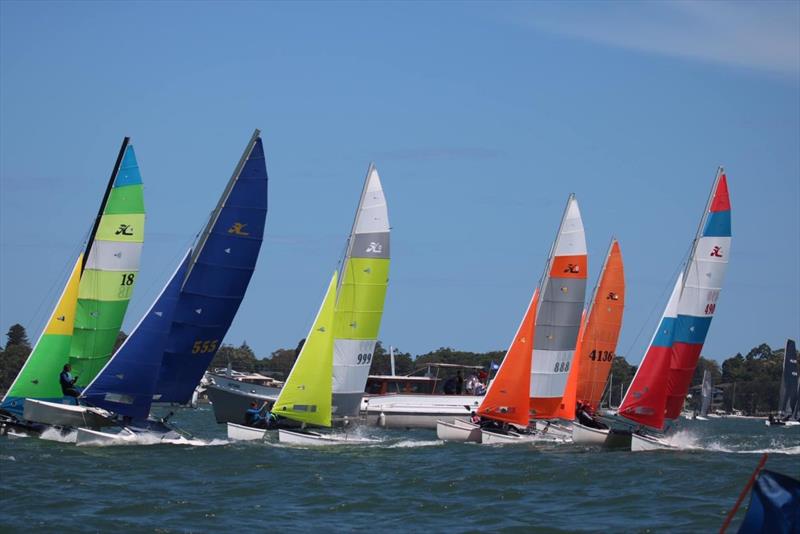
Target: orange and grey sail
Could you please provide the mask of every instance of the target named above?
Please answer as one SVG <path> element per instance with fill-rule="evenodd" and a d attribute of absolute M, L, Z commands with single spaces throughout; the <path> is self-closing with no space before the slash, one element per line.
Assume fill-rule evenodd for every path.
<path fill-rule="evenodd" d="M 576 351 L 575 366 L 577 375 L 576 386 L 576 400 L 588 404 L 594 409 L 598 407 L 610 372 L 622 324 L 625 295 L 625 286 L 623 262 L 619 244 L 616 239 L 612 239 L 593 297 L 589 305 L 586 324 L 580 343 L 580 350 Z"/>
<path fill-rule="evenodd" d="M 578 204 L 574 195 L 570 195 L 549 259 L 547 267 L 540 283 L 540 298 L 536 311 L 534 344 L 532 360 L 530 390 L 530 410 L 534 418 L 552 418 L 560 408 L 577 342 L 584 305 L 587 274 L 587 253 L 584 230 Z"/>
<path fill-rule="evenodd" d="M 538 301 L 538 288 L 534 294 L 521 323 L 497 373 L 478 409 L 480 415 L 496 420 L 516 424 L 522 426 L 527 426 L 529 422 L 529 389 L 532 351 L 533 347 L 535 314 Z"/>

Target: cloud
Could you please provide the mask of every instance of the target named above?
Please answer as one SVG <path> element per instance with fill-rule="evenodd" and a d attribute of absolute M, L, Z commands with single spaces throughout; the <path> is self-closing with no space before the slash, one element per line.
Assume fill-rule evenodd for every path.
<path fill-rule="evenodd" d="M 534 8 L 517 21 L 546 32 L 644 52 L 757 69 L 797 77 L 800 73 L 800 2 L 790 1 L 738 2 L 708 1 L 673 1 L 669 2 L 604 2 L 549 4 L 533 4 Z"/>

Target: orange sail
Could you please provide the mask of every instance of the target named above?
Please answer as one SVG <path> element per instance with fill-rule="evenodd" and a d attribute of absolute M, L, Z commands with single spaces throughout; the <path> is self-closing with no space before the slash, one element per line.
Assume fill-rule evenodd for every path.
<path fill-rule="evenodd" d="M 574 361 L 577 369 L 577 384 L 576 399 L 572 400 L 570 409 L 574 412 L 575 400 L 590 404 L 594 409 L 598 408 L 608 378 L 615 353 L 622 322 L 624 307 L 625 287 L 623 263 L 619 245 L 613 238 L 590 305 L 586 323 Z"/>
<path fill-rule="evenodd" d="M 553 414 L 553 418 L 559 418 L 570 421 L 575 419 L 575 410 L 577 398 L 576 395 L 578 379 L 582 362 L 580 356 L 582 349 L 583 335 L 586 329 L 586 312 L 584 311 L 582 318 L 576 346 L 575 355 L 568 376 L 565 391 L 560 404 Z"/>
<path fill-rule="evenodd" d="M 480 415 L 496 420 L 524 426 L 529 425 L 529 393 L 535 317 L 539 293 L 537 288 L 534 294 L 522 321 L 501 365 L 498 371 L 478 409 Z"/>

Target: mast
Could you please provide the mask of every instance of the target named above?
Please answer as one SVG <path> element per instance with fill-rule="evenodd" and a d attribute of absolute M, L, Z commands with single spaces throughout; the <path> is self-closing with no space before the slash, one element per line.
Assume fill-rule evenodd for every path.
<path fill-rule="evenodd" d="M 338 281 L 336 296 L 336 302 L 338 305 L 338 300 L 341 293 L 341 287 L 346 277 L 346 264 L 351 255 L 354 243 L 353 239 L 361 210 L 367 190 L 372 172 L 375 167 L 374 162 L 370 162 L 366 175 L 352 225 L 351 230 L 348 236 L 345 254 L 342 260 L 340 269 L 342 273 Z"/>
<path fill-rule="evenodd" d="M 691 251 L 689 255 L 684 269 L 683 284 L 681 290 L 681 295 L 683 291 L 683 286 L 686 283 L 692 263 L 692 259 L 696 252 L 697 247 L 707 220 L 714 197 L 719 181 L 720 177 L 724 172 L 723 166 L 718 166 L 717 173 L 711 189 L 703 215 L 701 218 L 695 237 L 693 241 Z"/>
<path fill-rule="evenodd" d="M 208 221 L 193 250 L 189 266 L 184 279 L 184 285 L 189 278 L 195 264 L 213 228 L 235 185 L 259 137 L 261 132 L 259 129 L 255 129 L 227 185 Z"/>
<path fill-rule="evenodd" d="M 86 264 L 88 260 L 90 251 L 96 236 L 101 220 L 103 214 L 117 175 L 126 150 L 130 142 L 130 137 L 125 136 L 123 140 L 112 172 L 110 177 L 97 215 L 92 229 L 86 245 L 80 270 L 82 276 Z"/>
<path fill-rule="evenodd" d="M 554 255 L 561 237 L 562 232 L 568 211 L 571 204 L 575 198 L 575 194 L 571 193 L 565 206 L 557 233 L 556 238 L 552 243 L 545 269 L 539 281 L 539 287 L 543 297 L 544 297 L 547 284 L 554 259 Z M 537 317 L 539 315 L 540 309 L 545 299 L 541 298 L 537 304 L 536 313 Z"/>

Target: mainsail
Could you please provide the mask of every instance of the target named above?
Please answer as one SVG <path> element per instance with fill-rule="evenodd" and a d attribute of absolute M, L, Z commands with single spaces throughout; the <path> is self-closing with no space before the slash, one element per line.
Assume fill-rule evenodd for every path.
<path fill-rule="evenodd" d="M 794 340 L 788 339 L 786 345 L 784 356 L 782 375 L 779 396 L 779 417 L 782 419 L 793 417 L 797 418 L 798 410 L 798 373 L 800 369 L 797 356 L 796 347 Z"/>
<path fill-rule="evenodd" d="M 667 387 L 666 419 L 677 419 L 680 415 L 686 395 L 715 311 L 729 259 L 731 243 L 731 212 L 726 177 L 721 167 L 717 173 L 707 207 L 700 224 L 684 274 L 684 281 L 679 300 Z"/>
<path fill-rule="evenodd" d="M 664 410 L 666 399 L 666 377 L 669 371 L 679 297 L 684 274 L 679 273 L 669 300 L 648 348 L 620 405 L 618 413 L 631 421 L 654 428 L 662 429 L 664 425 Z"/>
<path fill-rule="evenodd" d="M 619 245 L 616 239 L 612 239 L 602 270 L 588 309 L 586 326 L 581 338 L 581 351 L 576 353 L 576 360 L 579 360 L 576 397 L 580 401 L 597 409 L 605 388 L 615 354 L 623 316 L 625 296 L 624 268 Z"/>
<path fill-rule="evenodd" d="M 133 147 L 126 138 L 120 151 L 115 168 L 112 187 L 107 191 L 105 201 L 96 221 L 86 249 L 79 288 L 73 336 L 69 354 L 74 376 L 79 376 L 78 386 L 86 386 L 102 368 L 111 356 L 132 294 L 138 272 L 144 236 L 144 225 L 145 221 L 142 180 Z"/>
<path fill-rule="evenodd" d="M 574 195 L 570 195 L 546 268 L 539 286 L 541 295 L 536 312 L 535 332 L 530 385 L 530 408 L 535 418 L 548 418 L 553 416 L 560 406 L 577 341 L 585 298 L 587 262 L 587 254 L 584 230 L 577 201 Z"/>
<path fill-rule="evenodd" d="M 84 252 L 79 255 L 55 308 L 28 358 L 0 404 L 1 408 L 21 417 L 25 398 L 55 401 L 63 399 L 58 376 L 65 363 L 73 364 L 73 376 L 78 376 L 80 384 L 88 384 L 109 358 L 117 337 L 135 283 L 143 238 L 144 216 L 141 176 L 130 139 L 126 137 L 123 141 Z"/>
<path fill-rule="evenodd" d="M 267 173 L 260 131 L 255 130 L 207 225 L 195 245 L 181 289 L 165 351 L 154 398 L 158 401 L 185 404 L 190 400 L 193 392 L 220 346 L 234 318 L 244 296 L 257 261 L 263 237 L 267 207 Z"/>
<path fill-rule="evenodd" d="M 529 387 L 531 363 L 531 357 L 533 348 L 535 315 L 538 302 L 538 287 L 534 293 L 520 325 L 495 377 L 490 384 L 489 388 L 478 409 L 479 414 L 495 420 L 516 424 L 522 426 L 527 426 L 529 422 Z"/>
<path fill-rule="evenodd" d="M 164 348 L 170 329 L 181 286 L 187 270 L 191 251 L 189 251 L 150 308 L 135 328 L 97 376 L 81 394 L 81 399 L 90 405 L 100 407 L 133 420 L 145 420 L 149 413 L 162 360 Z"/>
<path fill-rule="evenodd" d="M 380 179 L 376 167 L 370 164 L 342 265 L 342 273 L 337 292 L 334 325 L 333 398 L 333 411 L 338 416 L 352 416 L 358 414 L 379 332 L 388 280 L 390 257 L 388 212 Z"/>
<path fill-rule="evenodd" d="M 338 273 L 334 272 L 317 315 L 305 342 L 271 411 L 280 416 L 309 424 L 331 427 L 334 330 L 334 309 L 338 277 Z"/>

